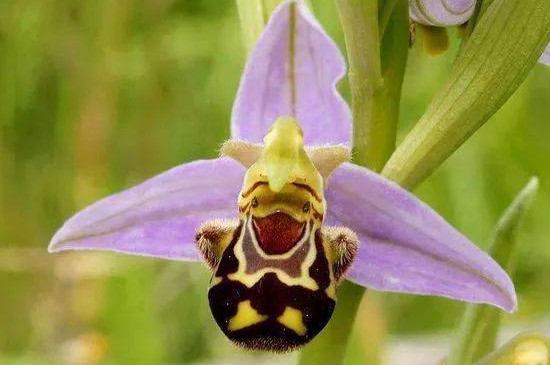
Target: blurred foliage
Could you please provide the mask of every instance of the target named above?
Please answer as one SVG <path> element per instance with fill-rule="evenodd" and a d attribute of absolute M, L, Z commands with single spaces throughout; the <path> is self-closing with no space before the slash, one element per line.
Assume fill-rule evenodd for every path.
<path fill-rule="evenodd" d="M 0 2 L 0 294 L 0 364 L 135 364 L 186 363 L 230 356 L 255 357 L 235 349 L 224 339 L 211 319 L 206 300 L 209 273 L 199 264 L 185 264 L 108 254 L 71 254 L 52 256 L 45 253 L 49 239 L 66 218 L 95 200 L 183 162 L 216 156 L 219 144 L 228 137 L 231 106 L 244 63 L 244 54 L 234 1 L 194 0 L 10 0 Z M 519 239 L 522 247 L 516 279 L 520 304 L 520 312 L 506 317 L 505 322 L 550 316 L 550 223 L 550 122 L 550 69 L 538 65 L 506 106 L 418 189 L 417 194 L 483 248 L 499 215 L 531 174 L 541 177 L 541 191 Z M 389 334 L 415 334 L 455 327 L 465 305 L 444 299 L 369 292 L 362 306 L 352 352 L 367 351 L 369 358 L 378 358 L 376 345 Z M 448 72 L 460 41 L 451 29 L 451 50 L 436 58 L 425 55 L 418 43 L 412 50 L 405 81 L 399 139 L 414 125 Z M 342 48 L 343 40 L 333 0 L 312 1 L 317 16 Z M 343 94 L 348 96 L 346 82 L 342 83 Z"/>

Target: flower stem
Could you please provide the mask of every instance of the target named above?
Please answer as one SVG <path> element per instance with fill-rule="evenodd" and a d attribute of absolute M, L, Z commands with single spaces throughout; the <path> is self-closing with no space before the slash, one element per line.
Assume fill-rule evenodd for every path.
<path fill-rule="evenodd" d="M 354 126 L 354 163 L 379 171 L 395 148 L 395 134 L 404 73 L 408 50 L 409 35 L 408 30 L 408 4 L 406 0 L 397 0 L 386 27 L 383 39 L 379 41 L 379 20 L 378 5 L 376 1 L 348 0 L 337 0 L 338 6 L 346 40 L 349 63 L 349 79 L 352 95 Z M 301 352 L 299 365 L 337 365 L 343 363 L 357 310 L 365 289 L 350 282 L 344 282 L 338 290 L 338 304 L 332 319 L 326 329 Z M 381 6 L 390 6 L 383 0 L 379 0 Z M 382 10 L 380 17 L 386 16 Z M 385 0 L 389 3 L 395 0 Z"/>
<path fill-rule="evenodd" d="M 409 39 L 408 12 L 408 2 L 404 0 L 387 0 L 381 2 L 386 10 L 388 3 L 395 2 L 392 15 L 385 26 L 385 30 L 381 39 L 380 54 L 382 78 L 383 82 L 373 96 L 373 110 L 371 131 L 374 133 L 367 143 L 380 149 L 370 153 L 372 159 L 363 164 L 359 161 L 355 162 L 377 171 L 381 170 L 395 149 L 396 145 L 396 132 L 399 115 L 400 100 L 408 53 Z M 384 11 L 379 16 L 384 17 Z"/>
<path fill-rule="evenodd" d="M 408 49 L 408 16 L 405 9 L 406 0 L 399 0 L 392 5 L 395 0 L 380 0 L 381 9 L 380 16 L 385 25 L 379 22 L 379 10 L 377 1 L 337 0 L 338 7 L 345 37 L 349 63 L 349 80 L 352 96 L 352 104 L 354 123 L 354 162 L 376 171 L 380 171 L 395 148 L 396 130 L 403 77 Z M 380 41 L 380 26 L 384 26 L 384 36 Z M 384 20 L 390 10 L 394 10 L 389 20 Z"/>
<path fill-rule="evenodd" d="M 394 143 L 391 139 L 391 131 L 381 126 L 381 122 L 374 119 L 375 109 L 375 96 L 383 85 L 380 55 L 380 46 L 378 22 L 378 1 L 344 0 L 336 0 L 345 38 L 349 65 L 349 72 L 348 76 L 352 97 L 352 107 L 354 123 L 354 157 L 357 163 L 375 169 Z"/>
<path fill-rule="evenodd" d="M 337 308 L 330 322 L 320 335 L 310 344 L 305 347 L 300 354 L 299 365 L 337 365 L 342 363 L 347 349 L 347 345 L 357 310 L 364 292 L 364 288 L 350 282 L 346 281 L 338 288 L 338 296 L 339 298 Z"/>
<path fill-rule="evenodd" d="M 243 38 L 247 56 L 249 55 L 253 49 L 272 13 L 284 0 L 236 0 Z M 305 5 L 309 3 L 309 1 L 305 1 Z"/>
<path fill-rule="evenodd" d="M 256 0 L 236 0 L 244 43 L 247 55 L 250 54 L 263 30 L 265 24 L 264 13 L 264 7 L 262 1 Z"/>

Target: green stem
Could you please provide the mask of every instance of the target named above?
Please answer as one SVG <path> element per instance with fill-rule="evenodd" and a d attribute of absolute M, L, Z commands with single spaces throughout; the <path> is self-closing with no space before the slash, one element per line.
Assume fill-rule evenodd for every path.
<path fill-rule="evenodd" d="M 338 290 L 338 294 L 339 298 L 337 307 L 330 322 L 320 335 L 319 335 L 308 345 L 301 352 L 299 361 L 299 365 L 337 365 L 342 363 L 347 349 L 347 344 L 359 305 L 364 293 L 364 288 L 347 281 L 342 284 Z"/>
<path fill-rule="evenodd" d="M 262 1 L 258 0 L 236 0 L 244 43 L 247 55 L 250 54 L 263 30 L 266 21 L 264 11 L 264 6 Z"/>
<path fill-rule="evenodd" d="M 373 0 L 368 1 L 356 0 L 336 0 L 345 37 L 349 66 L 348 78 L 352 95 L 352 108 L 354 124 L 354 159 L 356 163 L 370 167 L 379 166 L 383 153 L 379 153 L 379 145 L 385 144 L 387 133 L 382 133 L 384 141 L 380 142 L 375 136 L 377 123 L 373 120 L 374 108 L 374 95 L 382 84 L 378 21 L 378 2 Z M 338 291 L 339 300 L 334 315 L 326 329 L 301 352 L 299 365 L 335 365 L 342 364 L 347 348 L 348 341 L 359 304 L 364 292 L 363 288 L 349 282 L 344 282 Z"/>
<path fill-rule="evenodd" d="M 255 46 L 257 41 L 260 36 L 272 13 L 284 0 L 236 0 L 243 39 L 247 55 L 249 55 Z M 306 5 L 310 7 L 310 0 L 303 0 Z"/>
<path fill-rule="evenodd" d="M 403 79 L 408 50 L 408 0 L 397 0 L 393 13 L 388 22 L 382 43 L 378 41 L 378 14 L 376 1 L 346 0 L 337 0 L 345 35 L 350 67 L 349 79 L 352 92 L 354 127 L 354 162 L 377 170 L 381 168 L 395 147 L 395 134 Z M 337 365 L 343 363 L 357 310 L 365 289 L 350 282 L 345 282 L 338 290 L 338 304 L 332 319 L 326 329 L 302 351 L 299 365 Z"/>
<path fill-rule="evenodd" d="M 267 22 L 271 14 L 284 0 L 254 0 L 260 2 L 264 3 L 263 4 L 264 10 L 264 16 Z M 306 1 L 305 4 L 308 5 L 308 1 Z"/>
<path fill-rule="evenodd" d="M 381 164 L 389 145 L 393 144 L 387 129 L 374 118 L 375 104 L 375 95 L 383 85 L 380 55 L 380 47 L 378 23 L 378 1 L 346 0 L 336 0 L 345 38 L 349 65 L 348 77 L 352 96 L 352 108 L 354 124 L 354 158 L 357 163 L 374 169 Z"/>
<path fill-rule="evenodd" d="M 394 9 L 392 17 L 388 20 L 382 41 L 379 40 L 378 7 L 376 1 L 344 0 L 337 0 L 338 7 L 344 32 L 349 63 L 349 80 L 352 97 L 352 104 L 354 123 L 354 162 L 376 171 L 381 170 L 395 148 L 396 130 L 403 77 L 408 50 L 408 16 L 405 8 L 407 4 L 405 0 L 398 0 L 392 5 L 395 0 L 387 0 L 380 15 L 383 19 L 389 10 Z"/>
<path fill-rule="evenodd" d="M 366 165 L 376 171 L 380 171 L 396 148 L 396 135 L 402 87 L 409 47 L 408 4 L 407 0 L 397 0 L 393 7 L 394 11 L 387 25 L 382 40 L 380 52 L 383 84 L 374 95 L 373 121 L 371 129 L 375 132 L 372 138 L 380 138 L 375 145 L 380 150 L 372 154 L 373 162 Z M 394 0 L 387 0 L 386 7 L 388 3 Z M 368 142 L 374 144 L 373 139 Z"/>

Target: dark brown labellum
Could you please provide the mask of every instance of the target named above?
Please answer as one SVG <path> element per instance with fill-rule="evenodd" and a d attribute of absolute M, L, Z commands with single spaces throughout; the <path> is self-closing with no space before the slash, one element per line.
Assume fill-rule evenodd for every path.
<path fill-rule="evenodd" d="M 210 289 L 208 295 L 210 306 L 213 316 L 221 329 L 233 342 L 248 349 L 267 350 L 279 352 L 289 351 L 307 343 L 321 331 L 329 321 L 335 306 L 335 300 L 327 295 L 327 289 L 331 283 L 329 265 L 322 241 L 322 236 L 318 230 L 301 239 L 304 231 L 310 232 L 302 222 L 294 226 L 291 217 L 284 218 L 277 214 L 273 219 L 286 223 L 278 229 L 290 229 L 291 233 L 280 232 L 279 236 L 291 242 L 300 242 L 301 246 L 286 259 L 282 258 L 271 259 L 269 254 L 256 251 L 252 254 L 244 254 L 254 248 L 254 240 L 259 234 L 256 229 L 246 229 L 247 225 L 243 222 L 224 252 L 214 278 L 214 284 Z M 296 271 L 292 268 L 298 259 L 298 267 L 307 258 L 300 252 L 301 248 L 314 250 L 315 256 L 310 259 L 306 271 Z M 262 273 L 257 276 L 252 285 L 249 278 L 258 272 Z M 314 281 L 314 290 L 306 281 Z M 260 226 L 268 221 L 261 221 Z"/>

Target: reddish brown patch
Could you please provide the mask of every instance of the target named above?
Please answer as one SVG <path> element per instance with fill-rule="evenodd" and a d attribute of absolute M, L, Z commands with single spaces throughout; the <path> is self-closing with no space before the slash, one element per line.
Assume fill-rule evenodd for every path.
<path fill-rule="evenodd" d="M 323 201 L 322 200 L 321 198 L 316 192 L 313 188 L 306 184 L 303 184 L 294 182 L 293 185 L 299 188 L 303 189 L 307 191 L 319 202 Z"/>
<path fill-rule="evenodd" d="M 241 194 L 242 197 L 245 198 L 248 196 L 260 186 L 264 186 L 269 184 L 267 183 L 269 182 L 259 181 L 255 183 L 249 188 L 249 189 Z"/>
<path fill-rule="evenodd" d="M 296 220 L 286 213 L 280 212 L 276 212 L 265 217 L 259 218 L 253 218 L 254 228 L 259 244 L 263 251 L 267 254 L 284 254 L 294 247 L 298 242 L 302 236 L 305 229 L 305 223 Z"/>

